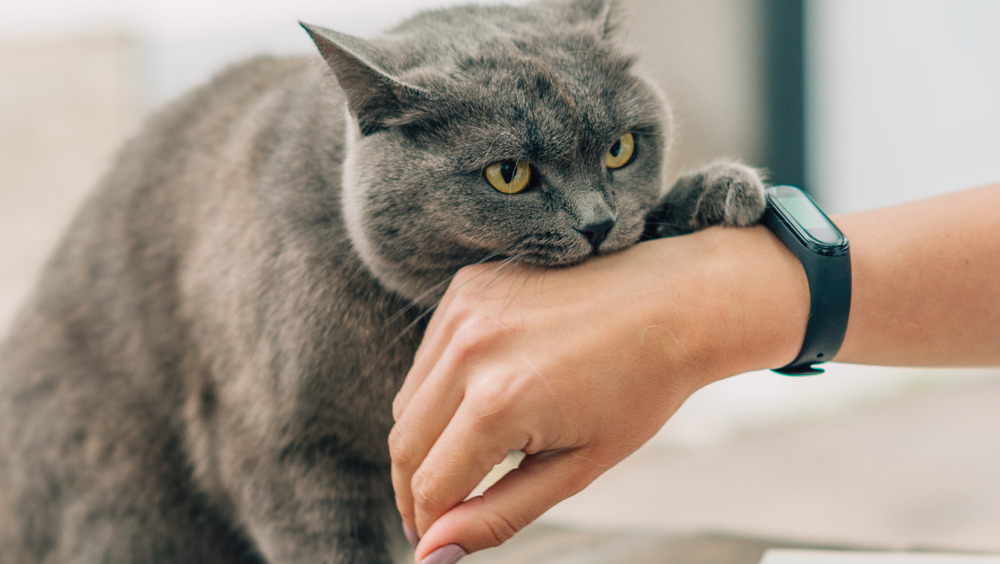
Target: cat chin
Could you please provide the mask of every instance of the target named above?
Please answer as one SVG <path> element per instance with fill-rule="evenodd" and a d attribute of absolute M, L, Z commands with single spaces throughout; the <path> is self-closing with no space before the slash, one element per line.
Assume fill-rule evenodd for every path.
<path fill-rule="evenodd" d="M 582 248 L 578 250 L 567 250 L 567 252 L 558 254 L 534 252 L 521 252 L 499 257 L 496 259 L 536 267 L 565 267 L 579 264 L 594 257 L 606 255 L 618 252 L 637 243 L 639 239 L 637 234 L 635 237 L 629 237 L 619 241 L 607 240 L 596 253 L 588 248 Z"/>
<path fill-rule="evenodd" d="M 447 269 L 443 268 L 437 273 L 425 272 L 418 275 L 390 268 L 381 268 L 366 261 L 366 265 L 379 281 L 380 285 L 387 290 L 420 307 L 433 307 L 440 301 L 458 268 L 449 274 Z M 561 268 L 581 263 L 596 255 L 586 252 L 582 252 L 561 256 L 548 256 L 519 254 L 507 255 L 491 254 L 489 262 L 499 265 L 513 263 L 528 267 L 549 268 Z M 498 273 L 503 270 L 503 266 L 498 266 Z"/>
<path fill-rule="evenodd" d="M 536 267 L 565 267 L 579 264 L 591 258 L 608 253 L 603 251 L 596 253 L 587 251 L 583 252 L 562 255 L 543 255 L 531 253 L 520 254 L 509 257 L 505 260 L 519 264 Z"/>
<path fill-rule="evenodd" d="M 510 261 L 523 265 L 537 267 L 565 267 L 579 264 L 595 255 L 591 253 L 584 253 L 579 255 L 574 255 L 562 257 L 536 256 L 532 255 L 511 257 Z"/>

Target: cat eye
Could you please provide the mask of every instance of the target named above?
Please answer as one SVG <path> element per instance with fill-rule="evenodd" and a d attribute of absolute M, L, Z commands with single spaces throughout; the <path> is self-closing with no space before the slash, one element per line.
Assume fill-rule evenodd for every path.
<path fill-rule="evenodd" d="M 606 156 L 606 166 L 610 169 L 617 169 L 623 167 L 629 163 L 634 155 L 635 149 L 635 141 L 633 135 L 629 132 L 625 132 L 611 147 Z"/>
<path fill-rule="evenodd" d="M 499 162 L 489 166 L 485 169 L 484 174 L 487 181 L 497 190 L 505 194 L 516 194 L 522 192 L 528 188 L 531 178 L 531 167 L 526 161 L 515 161 L 509 160 Z"/>

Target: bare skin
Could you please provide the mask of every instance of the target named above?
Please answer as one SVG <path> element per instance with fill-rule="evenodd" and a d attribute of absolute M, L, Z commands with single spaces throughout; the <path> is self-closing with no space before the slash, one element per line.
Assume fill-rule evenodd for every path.
<path fill-rule="evenodd" d="M 712 382 L 746 371 L 784 366 L 797 356 L 809 312 L 808 285 L 799 261 L 766 228 L 713 228 L 683 237 L 653 241 L 567 269 L 542 270 L 481 264 L 460 271 L 433 317 L 410 372 L 393 406 L 396 423 L 389 440 L 397 502 L 405 522 L 420 537 L 415 561 L 453 561 L 456 555 L 498 545 L 558 502 L 574 494 L 647 441 L 694 391 Z M 917 366 L 1000 365 L 1000 185 L 996 185 L 880 210 L 834 218 L 852 242 L 853 296 L 848 332 L 838 362 Z M 482 496 L 462 502 L 487 472 L 513 449 L 528 454 L 518 471 L 512 472 Z"/>

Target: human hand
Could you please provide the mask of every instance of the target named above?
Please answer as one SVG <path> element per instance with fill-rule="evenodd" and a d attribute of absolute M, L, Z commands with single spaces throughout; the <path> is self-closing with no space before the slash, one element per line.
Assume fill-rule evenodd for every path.
<path fill-rule="evenodd" d="M 707 383 L 740 371 L 730 353 L 745 335 L 736 304 L 727 302 L 743 281 L 733 275 L 732 229 L 645 243 L 571 268 L 543 270 L 493 264 L 471 266 L 459 272 L 433 317 L 412 368 L 393 406 L 396 423 L 389 438 L 394 488 L 402 518 L 421 539 L 416 554 L 418 562 L 445 545 L 452 557 L 500 544 L 558 502 L 576 493 L 651 437 L 691 393 Z M 527 453 L 519 469 L 509 474 L 480 497 L 463 501 L 488 471 L 514 449 Z M 749 239 L 769 237 L 756 228 Z"/>

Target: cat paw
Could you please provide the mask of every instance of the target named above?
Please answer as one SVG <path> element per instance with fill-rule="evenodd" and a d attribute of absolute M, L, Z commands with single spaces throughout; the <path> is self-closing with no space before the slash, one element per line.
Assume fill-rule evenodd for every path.
<path fill-rule="evenodd" d="M 678 184 L 684 181 L 695 185 L 687 188 L 700 195 L 694 200 L 689 221 L 689 229 L 698 230 L 713 225 L 736 226 L 748 226 L 756 224 L 763 214 L 765 207 L 764 184 L 757 170 L 737 162 L 717 162 L 679 180 Z"/>
<path fill-rule="evenodd" d="M 765 188 L 761 175 L 756 169 L 734 161 L 717 161 L 695 172 L 682 176 L 667 193 L 648 217 L 645 238 L 667 237 L 696 231 L 713 225 L 736 226 L 749 226 L 758 223 L 765 209 Z"/>

